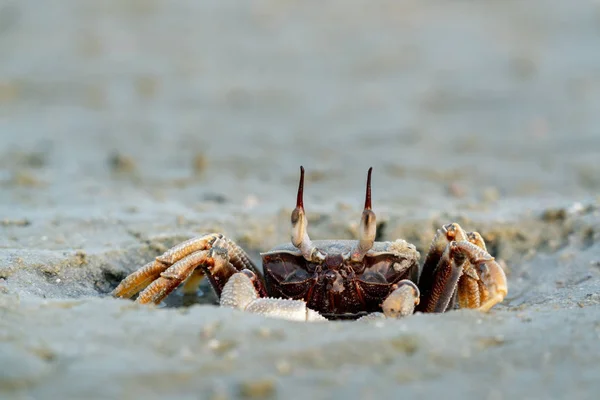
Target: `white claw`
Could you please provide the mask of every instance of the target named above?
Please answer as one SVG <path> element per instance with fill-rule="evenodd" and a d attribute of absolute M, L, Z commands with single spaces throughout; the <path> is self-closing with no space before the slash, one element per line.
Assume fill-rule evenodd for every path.
<path fill-rule="evenodd" d="M 397 283 L 398 287 L 391 293 L 388 296 L 382 303 L 382 310 L 386 317 L 391 318 L 399 318 L 408 316 L 414 313 L 415 306 L 419 304 L 420 294 L 418 287 L 411 280 L 403 280 Z"/>
<path fill-rule="evenodd" d="M 230 278 L 224 286 L 221 293 L 220 302 L 221 306 L 244 310 L 254 301 L 259 297 L 250 278 L 246 275 L 242 273 L 236 273 L 230 277 Z"/>
<path fill-rule="evenodd" d="M 220 301 L 221 306 L 233 308 L 266 316 L 297 321 L 326 321 L 326 319 L 317 312 L 308 308 L 305 302 L 301 300 L 266 298 L 259 298 L 259 297 L 250 278 L 246 275 L 242 273 L 233 274 L 223 288 Z"/>
<path fill-rule="evenodd" d="M 387 318 L 384 313 L 378 312 L 374 312 L 369 314 L 368 314 L 357 319 L 357 322 L 365 322 L 376 321 L 384 319 L 388 319 Z"/>
<path fill-rule="evenodd" d="M 327 321 L 327 319 L 320 314 L 320 313 L 309 308 L 306 308 L 307 311 L 306 316 L 306 321 L 312 322 L 313 321 Z"/>
<path fill-rule="evenodd" d="M 259 298 L 250 303 L 246 309 L 246 311 L 266 316 L 296 321 L 325 321 L 326 319 L 317 312 L 306 307 L 306 303 L 300 300 L 269 298 Z"/>

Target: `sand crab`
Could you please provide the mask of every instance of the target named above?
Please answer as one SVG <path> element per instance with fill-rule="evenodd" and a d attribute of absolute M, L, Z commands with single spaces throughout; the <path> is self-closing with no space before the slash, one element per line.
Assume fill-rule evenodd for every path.
<path fill-rule="evenodd" d="M 302 166 L 296 206 L 291 215 L 292 230 L 291 243 L 280 245 L 261 255 L 264 274 L 259 271 L 242 248 L 218 232 L 188 240 L 174 247 L 124 279 L 112 293 L 115 297 L 130 298 L 139 292 L 137 303 L 158 303 L 184 282 L 184 288 L 195 288 L 206 275 L 220 300 L 221 305 L 260 314 L 288 319 L 310 321 L 345 318 L 396 318 L 416 312 L 444 312 L 457 306 L 487 311 L 503 300 L 507 293 L 506 277 L 501 267 L 487 251 L 482 236 L 475 232 L 466 232 L 456 223 L 446 225 L 438 230 L 422 266 L 419 262 L 420 256 L 415 246 L 401 239 L 391 242 L 376 242 L 376 217 L 371 207 L 371 167 L 368 173 L 365 203 L 360 225 L 358 240 L 329 240 L 311 241 L 307 232 L 307 220 L 303 204 L 304 170 Z"/>

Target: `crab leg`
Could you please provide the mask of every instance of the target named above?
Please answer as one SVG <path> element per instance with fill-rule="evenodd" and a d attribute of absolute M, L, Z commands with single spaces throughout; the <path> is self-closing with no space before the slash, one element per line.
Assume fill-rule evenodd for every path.
<path fill-rule="evenodd" d="M 469 262 L 465 262 L 463 269 L 463 274 L 459 280 L 457 288 L 457 295 L 459 304 L 461 308 L 480 308 L 482 301 L 487 300 L 487 290 L 483 284 L 473 265 Z M 479 233 L 475 232 L 469 232 L 461 236 L 461 240 L 467 240 L 486 252 L 487 254 L 487 250 L 483 239 Z"/>
<path fill-rule="evenodd" d="M 157 260 L 154 260 L 128 276 L 115 288 L 111 294 L 115 297 L 124 298 L 130 298 L 144 289 L 161 275 L 160 274 L 168 268 L 170 264 L 165 264 Z"/>
<path fill-rule="evenodd" d="M 216 240 L 223 237 L 219 234 L 209 234 L 198 238 L 193 238 L 183 242 L 166 251 L 165 253 L 143 267 L 128 276 L 113 290 L 112 295 L 116 297 L 125 298 L 130 298 L 145 288 L 160 276 L 160 274 L 176 262 L 194 252 L 209 249 Z"/>
<path fill-rule="evenodd" d="M 419 276 L 419 285 L 421 292 L 421 299 L 427 298 L 430 296 L 435 280 L 435 276 L 436 268 L 441 259 L 444 252 L 448 244 L 446 236 L 447 228 L 443 226 L 440 230 L 439 228 L 431 244 Z M 422 300 L 417 310 L 422 311 L 426 303 Z"/>
<path fill-rule="evenodd" d="M 205 272 L 201 269 L 195 269 L 188 279 L 184 283 L 182 287 L 182 293 L 190 295 L 194 295 L 198 293 L 199 286 L 205 276 Z"/>
<path fill-rule="evenodd" d="M 419 286 L 421 290 L 421 300 L 428 299 L 431 297 L 433 288 L 436 282 L 436 275 L 438 266 L 449 243 L 456 240 L 458 241 L 467 239 L 466 234 L 459 224 L 455 223 L 450 223 L 437 230 L 436 234 L 431 244 L 421 271 L 419 279 Z M 426 312 L 428 301 L 421 301 L 420 305 L 417 307 L 417 311 Z M 455 300 L 456 294 L 455 292 L 448 301 L 447 308 L 451 308 Z"/>
<path fill-rule="evenodd" d="M 220 302 L 221 306 L 227 307 L 271 317 L 297 321 L 325 321 L 326 319 L 317 312 L 307 307 L 305 301 L 301 300 L 285 299 L 266 297 L 261 297 L 260 290 L 257 290 L 257 282 L 260 282 L 255 274 L 248 270 L 233 274 L 223 288 L 221 295 Z"/>
<path fill-rule="evenodd" d="M 421 298 L 421 305 L 420 310 L 424 312 L 430 312 L 441 313 L 447 310 L 455 292 L 457 283 L 463 272 L 463 265 L 466 260 L 466 257 L 457 245 L 457 242 L 451 242 L 446 248 L 435 270 L 433 284 L 429 293 Z"/>
<path fill-rule="evenodd" d="M 232 264 L 235 265 L 237 270 L 249 269 L 256 273 L 257 269 L 243 249 L 232 241 L 221 234 L 213 233 L 200 237 L 191 239 L 183 242 L 166 251 L 163 255 L 157 257 L 157 260 L 170 265 L 195 252 L 201 250 L 207 250 L 217 246 L 227 251 Z"/>
<path fill-rule="evenodd" d="M 463 276 L 460 278 L 457 289 L 459 301 L 461 307 L 468 308 L 475 308 L 481 311 L 488 311 L 495 305 L 503 300 L 507 293 L 507 285 L 505 273 L 499 264 L 489 255 L 484 241 L 480 234 L 476 232 L 470 232 L 466 234 L 468 241 L 460 244 L 468 258 Z"/>
<path fill-rule="evenodd" d="M 218 296 L 220 296 L 222 288 L 230 277 L 238 271 L 249 270 L 260 278 L 260 274 L 245 252 L 237 244 L 220 234 L 213 233 L 186 241 L 168 250 L 154 261 L 134 272 L 124 279 L 111 294 L 116 297 L 130 298 L 142 290 L 136 302 L 143 303 L 153 302 L 157 304 L 182 283 L 186 282 L 185 287 L 186 291 L 196 290 L 202 278 L 206 274 Z M 259 288 L 261 293 L 267 295 L 262 284 Z"/>
<path fill-rule="evenodd" d="M 508 292 L 506 276 L 502 268 L 489 253 L 471 242 L 462 241 L 456 243 L 456 247 L 465 255 L 473 266 L 479 277 L 480 306 L 476 309 L 486 312 L 504 299 Z"/>
<path fill-rule="evenodd" d="M 478 232 L 465 232 L 456 222 L 444 226 L 438 231 L 432 243 L 421 272 L 419 283 L 421 290 L 421 302 L 417 311 L 428 312 L 441 312 L 451 308 L 456 298 L 461 308 L 472 308 L 487 311 L 505 297 L 507 291 L 506 278 L 502 269 L 488 253 L 483 239 Z M 455 256 L 461 258 L 462 266 L 461 274 L 457 269 L 451 275 L 452 269 L 449 265 L 451 254 L 446 255 L 445 251 L 448 251 L 448 246 L 453 246 Z M 453 292 L 444 310 L 445 298 L 452 289 Z M 443 291 L 443 295 L 439 292 L 444 285 L 449 285 Z M 440 300 L 444 300 L 436 306 L 432 304 Z M 457 282 L 455 273 L 459 275 Z M 450 275 L 444 277 L 444 273 Z"/>
<path fill-rule="evenodd" d="M 482 295 L 484 295 L 481 291 L 482 287 L 480 280 L 472 265 L 465 263 L 464 272 L 458 282 L 456 290 L 457 298 L 460 308 L 477 308 L 481 305 Z"/>
<path fill-rule="evenodd" d="M 460 307 L 463 308 L 478 308 L 481 303 L 480 279 L 473 265 L 467 259 L 463 264 L 463 273 L 459 279 L 455 293 Z M 446 235 L 449 241 L 453 240 L 458 242 L 471 240 L 470 238 L 476 239 L 478 245 L 485 250 L 485 245 L 479 233 L 473 232 L 466 233 L 458 224 L 455 223 L 450 225 Z"/>
<path fill-rule="evenodd" d="M 218 261 L 210 257 L 207 250 L 203 250 L 191 254 L 185 257 L 168 268 L 144 290 L 139 295 L 136 302 L 141 304 L 152 303 L 158 304 L 192 274 L 195 269 L 200 265 L 212 264 L 215 267 L 222 267 L 222 263 L 227 262 L 227 259 L 218 259 Z"/>
<path fill-rule="evenodd" d="M 477 278 L 472 281 L 477 283 L 477 288 L 472 292 L 473 288 L 465 284 L 462 288 L 458 285 L 459 296 L 473 308 L 486 312 L 495 305 L 503 300 L 507 293 L 506 277 L 500 265 L 483 249 L 468 241 L 450 242 L 436 269 L 434 285 L 429 296 L 422 300 L 425 304 L 423 308 L 423 312 L 445 312 L 463 272 L 465 263 L 470 263 Z M 480 299 L 475 299 L 476 295 Z"/>

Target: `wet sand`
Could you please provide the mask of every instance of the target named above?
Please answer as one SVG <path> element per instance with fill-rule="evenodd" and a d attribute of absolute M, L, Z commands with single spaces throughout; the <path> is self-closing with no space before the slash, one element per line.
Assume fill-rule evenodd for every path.
<path fill-rule="evenodd" d="M 53 1 L 5 1 L 0 8 L 0 397 L 13 399 L 142 398 L 374 398 L 400 396 L 411 398 L 549 398 L 594 399 L 599 390 L 600 362 L 600 113 L 600 6 L 592 2 L 567 3 L 559 1 L 448 2 L 386 1 L 365 7 L 357 2 L 293 3 L 262 1 L 232 5 L 216 1 Z M 294 206 L 299 164 L 306 168 L 305 204 L 313 239 L 356 238 L 367 168 L 373 165 L 373 201 L 382 241 L 403 237 L 424 251 L 439 225 L 453 221 L 482 233 L 492 254 L 506 266 L 510 293 L 490 314 L 462 311 L 367 324 L 340 322 L 310 325 L 262 318 L 215 307 L 208 287 L 204 296 L 187 299 L 175 293 L 164 308 L 149 308 L 106 297 L 119 280 L 178 241 L 207 232 L 220 231 L 243 245 L 253 256 L 289 238 L 289 216 Z"/>

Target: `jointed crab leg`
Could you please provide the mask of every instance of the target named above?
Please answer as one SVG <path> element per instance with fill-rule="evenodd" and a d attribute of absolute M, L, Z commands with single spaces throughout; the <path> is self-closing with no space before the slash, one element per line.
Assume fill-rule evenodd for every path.
<path fill-rule="evenodd" d="M 473 265 L 479 277 L 480 301 L 481 303 L 477 310 L 486 312 L 504 299 L 508 292 L 506 276 L 501 266 L 484 250 L 470 242 L 457 242 L 457 245 L 468 258 L 469 262 Z"/>
<path fill-rule="evenodd" d="M 188 255 L 196 251 L 205 250 L 211 247 L 215 240 L 223 236 L 219 234 L 210 234 L 198 238 L 194 238 L 181 243 L 175 246 L 143 267 L 128 276 L 117 286 L 111 294 L 116 297 L 130 298 L 142 290 L 152 282 L 158 278 L 160 274 L 176 262 Z"/>
<path fill-rule="evenodd" d="M 222 288 L 234 273 L 244 270 L 249 270 L 256 274 L 260 274 L 245 252 L 233 242 L 220 234 L 210 234 L 186 241 L 170 249 L 154 261 L 126 277 L 112 293 L 116 297 L 130 298 L 143 289 L 137 299 L 137 303 L 158 303 L 183 282 L 188 280 L 186 290 L 189 291 L 200 282 L 202 276 L 206 274 L 217 294 L 220 295 Z M 258 288 L 262 295 L 266 293 L 259 278 L 261 284 Z"/>
<path fill-rule="evenodd" d="M 460 278 L 457 285 L 456 292 L 458 303 L 461 308 L 478 308 L 481 304 L 482 296 L 484 292 L 482 294 L 482 289 L 486 290 L 470 263 L 465 267 L 463 267 L 463 274 Z M 471 275 L 475 273 L 475 276 Z"/>
<path fill-rule="evenodd" d="M 112 295 L 116 297 L 125 298 L 130 298 L 132 297 L 144 289 L 160 276 L 160 274 L 168 268 L 170 264 L 165 264 L 155 259 L 128 276 L 113 290 Z"/>
<path fill-rule="evenodd" d="M 466 260 L 465 254 L 457 248 L 456 242 L 451 242 L 446 248 L 440 259 L 435 271 L 433 284 L 429 293 L 421 299 L 423 312 L 434 312 L 438 313 L 446 311 L 452 299 L 458 281 L 462 274 L 463 264 Z"/>
<path fill-rule="evenodd" d="M 177 262 L 160 274 L 160 276 L 141 292 L 136 301 L 141 304 L 152 303 L 158 304 L 169 294 L 174 290 L 193 273 L 194 269 L 201 265 L 211 264 L 214 268 L 221 267 L 227 260 L 222 258 L 216 259 L 209 256 L 209 250 L 203 250 L 191 254 Z"/>
<path fill-rule="evenodd" d="M 417 310 L 424 312 L 443 312 L 447 310 L 456 296 L 461 308 L 475 308 L 483 311 L 487 311 L 496 304 L 502 301 L 507 293 L 506 277 L 502 269 L 487 251 L 482 237 L 476 232 L 465 232 L 458 224 L 454 223 L 445 226 L 437 232 L 429 251 L 420 278 L 419 285 L 422 291 L 421 302 Z"/>
<path fill-rule="evenodd" d="M 166 251 L 164 254 L 156 258 L 157 260 L 170 265 L 195 252 L 201 250 L 206 250 L 215 247 L 220 247 L 226 249 L 229 255 L 231 261 L 239 270 L 244 269 L 249 269 L 256 273 L 256 268 L 242 248 L 221 234 L 215 233 L 211 233 L 197 238 L 193 238 L 183 242 Z"/>
<path fill-rule="evenodd" d="M 436 277 L 436 269 L 448 244 L 449 240 L 447 237 L 448 230 L 453 231 L 453 224 L 450 224 L 438 229 L 427 253 L 419 278 L 419 285 L 421 292 L 421 302 L 417 308 L 418 311 L 424 312 L 428 302 L 422 300 L 431 297 L 431 293 Z"/>
<path fill-rule="evenodd" d="M 467 261 L 463 266 L 463 274 L 459 280 L 457 288 L 457 296 L 459 304 L 461 308 L 479 308 L 482 302 L 486 301 L 488 297 L 488 291 L 471 263 Z M 456 240 L 467 240 L 486 252 L 487 254 L 487 250 L 483 239 L 479 233 L 475 232 L 466 233 L 460 229 L 460 239 Z"/>
<path fill-rule="evenodd" d="M 183 294 L 187 294 L 194 295 L 198 294 L 198 289 L 201 283 L 205 276 L 205 272 L 201 268 L 195 269 L 188 279 L 184 283 L 181 290 Z"/>
<path fill-rule="evenodd" d="M 463 264 L 463 272 L 459 279 L 457 286 L 455 295 L 461 308 L 477 308 L 480 306 L 482 293 L 479 288 L 485 289 L 474 267 L 467 259 Z M 475 232 L 465 232 L 456 222 L 445 227 L 447 240 L 459 242 L 464 241 L 470 241 L 487 252 L 483 239 L 479 233 Z"/>
<path fill-rule="evenodd" d="M 466 241 L 462 241 L 458 243 L 467 256 L 469 269 L 465 269 L 457 288 L 458 292 L 459 298 L 468 299 L 464 307 L 477 309 L 486 312 L 504 299 L 508 292 L 506 276 L 502 268 L 487 251 L 485 243 L 480 234 L 476 232 L 468 232 L 466 235 Z M 472 286 L 476 278 L 477 290 Z M 476 294 L 478 295 L 478 299 L 474 300 Z M 472 293 L 470 296 L 466 293 Z"/>

